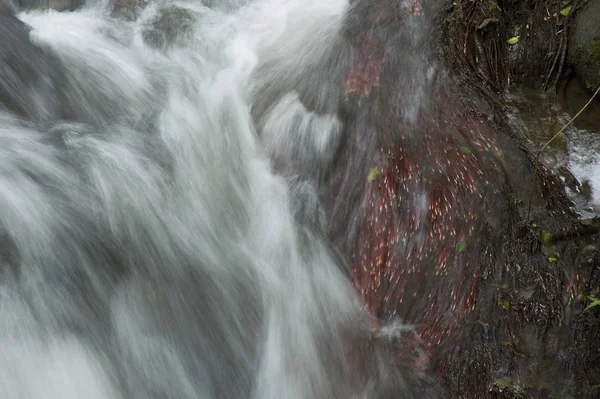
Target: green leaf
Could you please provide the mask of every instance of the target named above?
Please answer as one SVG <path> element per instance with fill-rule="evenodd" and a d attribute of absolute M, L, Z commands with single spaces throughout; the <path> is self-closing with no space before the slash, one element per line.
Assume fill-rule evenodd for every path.
<path fill-rule="evenodd" d="M 563 16 L 565 17 L 568 16 L 572 9 L 572 5 L 568 5 L 559 11 L 559 13 L 555 13 L 554 12 L 553 17 L 557 17 L 558 14 L 562 15 Z"/>
<path fill-rule="evenodd" d="M 569 5 L 560 10 L 560 13 L 561 15 L 566 17 L 570 13 L 572 9 L 572 5 Z"/>
<path fill-rule="evenodd" d="M 591 302 L 584 310 L 584 311 L 588 311 L 588 310 L 597 306 L 600 306 L 600 299 L 593 297 L 589 296 L 587 298 L 592 301 Z"/>
<path fill-rule="evenodd" d="M 525 357 L 521 348 L 513 341 L 511 342 L 507 342 L 507 346 L 512 350 L 514 354 L 523 357 Z"/>
<path fill-rule="evenodd" d="M 373 167 L 370 171 L 368 175 L 367 180 L 370 182 L 374 181 L 376 179 L 378 175 L 378 171 L 377 167 Z"/>
<path fill-rule="evenodd" d="M 514 36 L 510 38 L 507 41 L 508 44 L 513 45 L 519 42 L 520 36 Z"/>
<path fill-rule="evenodd" d="M 499 299 L 498 302 L 499 307 L 500 307 L 505 310 L 511 309 L 510 308 L 511 305 L 510 302 L 505 300 Z"/>
<path fill-rule="evenodd" d="M 460 148 L 460 151 L 465 154 L 467 155 L 471 155 L 472 154 L 472 150 L 468 147 L 464 146 Z"/>
<path fill-rule="evenodd" d="M 549 262 L 556 262 L 558 259 L 555 257 L 548 257 Z"/>
<path fill-rule="evenodd" d="M 550 243 L 552 236 L 551 238 L 551 234 L 543 230 L 540 230 L 539 237 L 539 242 L 544 245 Z"/>
<path fill-rule="evenodd" d="M 455 247 L 456 252 L 460 254 L 461 253 L 466 249 L 466 243 L 461 241 L 462 242 L 458 242 Z"/>
<path fill-rule="evenodd" d="M 501 391 L 509 387 L 509 380 L 506 378 L 500 378 L 495 380 L 495 384 Z"/>

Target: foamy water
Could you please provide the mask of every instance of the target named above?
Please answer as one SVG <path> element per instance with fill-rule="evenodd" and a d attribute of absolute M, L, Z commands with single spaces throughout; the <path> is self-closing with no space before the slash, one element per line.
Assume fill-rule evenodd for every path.
<path fill-rule="evenodd" d="M 234 398 L 280 399 L 377 397 L 377 386 L 370 382 L 370 374 L 354 379 L 356 364 L 349 359 L 349 343 L 368 335 L 367 317 L 341 263 L 325 239 L 317 194 L 312 181 L 286 180 L 274 172 L 271 160 L 302 159 L 297 165 L 326 163 L 342 132 L 335 113 L 318 114 L 305 108 L 292 86 L 303 79 L 303 70 L 317 66 L 325 54 L 345 50 L 335 48 L 347 3 L 340 0 L 264 0 L 252 2 L 233 2 L 210 8 L 195 2 L 158 2 L 149 4 L 134 23 L 111 18 L 107 3 L 98 2 L 73 13 L 29 12 L 18 17 L 33 28 L 30 40 L 54 53 L 65 72 L 64 103 L 69 112 L 68 121 L 39 124 L 22 122 L 9 114 L 0 115 L 0 237 L 3 241 L 0 313 L 0 398 Z M 149 44 L 147 31 L 167 6 L 179 8 L 178 36 Z M 314 90 L 326 105 L 329 88 L 325 85 Z M 387 370 L 387 386 L 400 380 Z M 304 86 L 320 84 L 304 80 Z"/>

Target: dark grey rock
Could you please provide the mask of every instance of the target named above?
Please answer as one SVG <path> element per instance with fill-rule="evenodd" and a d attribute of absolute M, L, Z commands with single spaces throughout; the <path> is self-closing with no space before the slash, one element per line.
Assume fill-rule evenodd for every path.
<path fill-rule="evenodd" d="M 568 56 L 569 63 L 573 65 L 575 72 L 580 78 L 588 90 L 592 90 L 600 86 L 600 0 L 588 0 L 576 15 L 573 24 L 570 37 L 570 46 Z"/>
<path fill-rule="evenodd" d="M 34 120 L 53 120 L 61 117 L 62 111 L 62 103 L 58 89 L 60 82 L 64 81 L 59 62 L 49 53 L 31 42 L 29 36 L 29 27 L 13 16 L 0 14 L 0 107 L 27 119 Z"/>
<path fill-rule="evenodd" d="M 72 11 L 82 6 L 85 2 L 85 0 L 11 0 L 12 4 L 17 11 L 26 10 L 37 10 L 52 9 L 58 11 Z"/>
<path fill-rule="evenodd" d="M 136 20 L 140 13 L 148 4 L 148 0 L 115 0 L 113 7 L 112 16 L 116 18 L 122 18 L 128 20 Z"/>
<path fill-rule="evenodd" d="M 161 10 L 157 19 L 150 24 L 142 34 L 145 41 L 148 45 L 157 48 L 167 48 L 177 43 L 177 41 L 183 38 L 187 35 L 191 33 L 195 18 L 188 10 L 182 8 L 171 6 Z"/>

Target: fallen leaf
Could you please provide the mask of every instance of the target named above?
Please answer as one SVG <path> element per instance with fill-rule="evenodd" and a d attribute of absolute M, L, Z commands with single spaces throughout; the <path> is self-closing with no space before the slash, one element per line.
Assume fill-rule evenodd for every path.
<path fill-rule="evenodd" d="M 505 389 L 509 386 L 509 380 L 506 378 L 500 378 L 495 380 L 495 384 L 501 391 Z"/>
<path fill-rule="evenodd" d="M 572 9 L 572 5 L 569 5 L 560 10 L 560 14 L 566 17 L 570 13 Z"/>
<path fill-rule="evenodd" d="M 543 230 L 540 230 L 539 237 L 539 242 L 544 245 L 550 243 L 552 236 L 551 238 L 551 234 Z"/>
<path fill-rule="evenodd" d="M 367 178 L 369 182 L 370 182 L 374 181 L 377 177 L 378 173 L 378 171 L 377 167 L 373 167 L 370 171 Z"/>
<path fill-rule="evenodd" d="M 508 44 L 513 45 L 519 42 L 520 36 L 516 36 L 509 38 L 507 41 Z"/>
<path fill-rule="evenodd" d="M 600 299 L 593 297 L 589 296 L 587 298 L 592 301 L 591 302 L 584 310 L 584 311 L 588 311 L 590 309 L 597 306 L 600 306 Z"/>

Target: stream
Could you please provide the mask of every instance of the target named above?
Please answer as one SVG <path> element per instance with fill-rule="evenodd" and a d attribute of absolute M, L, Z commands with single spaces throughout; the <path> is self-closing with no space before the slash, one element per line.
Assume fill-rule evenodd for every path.
<path fill-rule="evenodd" d="M 437 398 L 441 372 L 429 370 L 440 352 L 470 356 L 454 339 L 472 343 L 470 331 L 507 316 L 511 303 L 481 288 L 495 282 L 494 249 L 503 250 L 505 218 L 512 210 L 499 158 L 514 161 L 513 184 L 529 187 L 527 163 L 515 143 L 457 102 L 460 81 L 437 60 L 437 44 L 431 40 L 441 2 L 409 0 L 375 3 L 340 0 L 96 0 L 66 13 L 42 9 L 47 2 L 0 0 L 0 369 L 0 399 L 410 399 Z M 594 107 L 541 154 L 542 162 L 562 177 L 582 218 L 600 214 L 600 129 Z M 560 101 L 538 91 L 518 88 L 508 94 L 510 124 L 537 149 L 542 146 L 584 104 L 576 86 L 566 84 Z M 478 386 L 490 393 L 507 370 L 497 368 Z M 538 307 L 528 307 L 533 321 L 545 320 L 543 297 Z M 515 276 L 531 264 L 513 262 Z M 64 11 L 73 4 L 62 0 L 55 2 Z M 15 3 L 32 7 L 12 12 Z M 479 370 L 464 380 L 479 381 Z"/>
<path fill-rule="evenodd" d="M 596 217 L 600 212 L 600 103 L 595 99 L 586 110 L 557 137 L 552 141 L 540 155 L 542 163 L 556 173 L 565 184 L 567 192 L 574 203 L 576 211 L 584 218 Z M 540 149 L 578 113 L 592 95 L 584 91 L 577 79 L 573 78 L 561 85 L 558 96 L 527 87 L 513 87 L 507 95 L 507 102 L 510 108 L 509 121 L 515 131 L 524 136 L 530 143 L 533 150 Z"/>
<path fill-rule="evenodd" d="M 281 399 L 378 397 L 368 378 L 356 386 L 347 342 L 369 338 L 368 316 L 334 252 L 318 232 L 319 211 L 311 184 L 293 185 L 273 172 L 266 149 L 287 145 L 281 129 L 260 140 L 249 112 L 256 100 L 253 87 L 287 81 L 302 65 L 284 61 L 308 59 L 329 50 L 348 4 L 344 1 L 260 0 L 211 3 L 177 1 L 149 3 L 135 21 L 113 17 L 109 2 L 92 2 L 74 12 L 33 11 L 18 13 L 18 17 L 0 16 L 4 45 L 2 77 L 4 110 L 0 115 L 0 237 L 2 241 L 0 295 L 0 397 L 5 399 L 234 398 Z M 329 118 L 316 125 L 314 146 L 327 148 L 327 135 L 336 134 L 336 118 Z M 287 109 L 292 115 L 303 106 L 292 100 Z"/>

